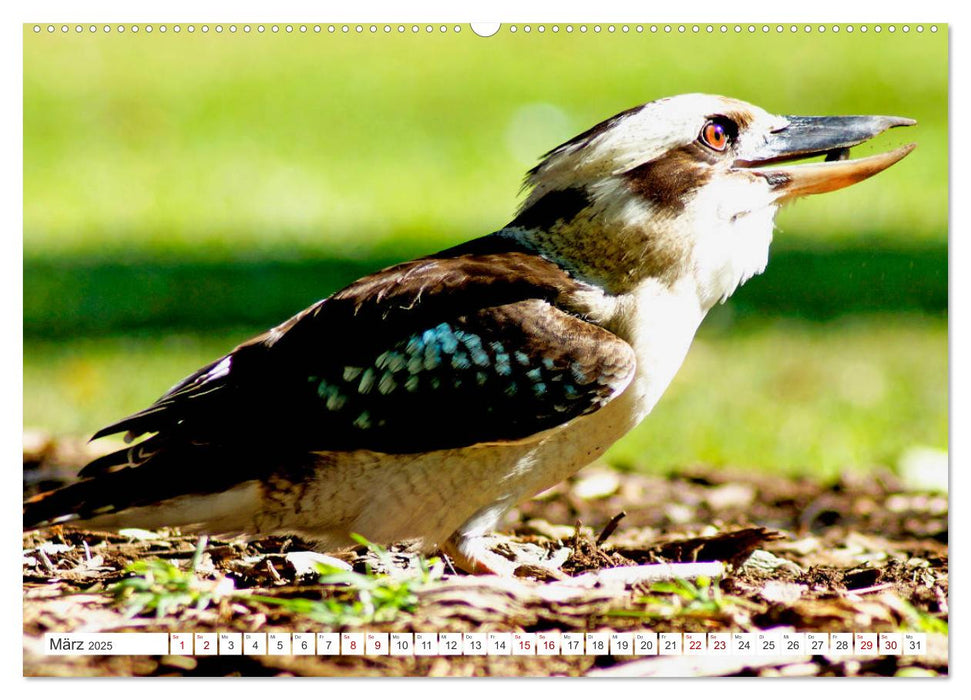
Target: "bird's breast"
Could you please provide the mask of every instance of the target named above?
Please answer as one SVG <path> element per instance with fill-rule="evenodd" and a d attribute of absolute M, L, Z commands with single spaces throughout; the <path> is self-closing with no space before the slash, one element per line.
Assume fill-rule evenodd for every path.
<path fill-rule="evenodd" d="M 652 278 L 642 282 L 637 288 L 617 299 L 615 314 L 607 327 L 631 345 L 635 354 L 637 365 L 634 378 L 623 395 L 614 401 L 616 409 L 627 413 L 629 423 L 627 430 L 631 429 L 647 416 L 661 397 L 682 365 L 697 330 L 706 313 L 706 308 L 699 296 L 694 281 L 686 277 L 669 285 Z"/>

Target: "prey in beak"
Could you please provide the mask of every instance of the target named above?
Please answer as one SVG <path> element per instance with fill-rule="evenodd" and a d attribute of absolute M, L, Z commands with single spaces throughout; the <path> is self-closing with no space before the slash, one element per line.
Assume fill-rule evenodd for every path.
<path fill-rule="evenodd" d="M 916 144 L 911 143 L 888 152 L 858 159 L 849 159 L 850 148 L 865 142 L 891 128 L 916 125 L 916 121 L 908 118 L 887 116 L 825 116 L 819 117 L 785 116 L 786 124 L 768 134 L 761 143 L 750 144 L 738 152 L 733 166 L 763 176 L 777 195 L 777 201 L 781 202 L 797 197 L 834 191 L 852 185 L 875 175 L 901 160 L 915 148 Z M 825 155 L 823 162 L 789 164 L 795 160 L 800 160 Z"/>

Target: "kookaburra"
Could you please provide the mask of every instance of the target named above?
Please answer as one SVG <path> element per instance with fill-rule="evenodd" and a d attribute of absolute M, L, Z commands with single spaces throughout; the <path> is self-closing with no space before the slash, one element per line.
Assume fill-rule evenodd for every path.
<path fill-rule="evenodd" d="M 488 551 L 489 534 L 509 509 L 588 465 L 649 414 L 680 366 L 707 311 L 765 268 L 776 214 L 782 204 L 797 197 L 840 189 L 876 174 L 905 157 L 914 145 L 851 161 L 847 150 L 892 127 L 914 125 L 911 119 L 880 116 L 780 117 L 743 101 L 693 93 L 651 102 L 615 115 L 550 151 L 526 178 L 528 194 L 513 221 L 491 235 L 366 276 L 186 377 L 149 407 L 99 431 L 94 438 L 117 433 L 142 441 L 89 463 L 74 484 L 33 498 L 23 506 L 25 529 L 63 522 L 96 529 L 178 527 L 211 533 L 296 534 L 327 549 L 348 544 L 352 532 L 376 542 L 415 540 L 426 550 L 443 549 L 465 570 L 502 572 L 506 560 Z M 790 163 L 822 155 L 823 162 Z"/>

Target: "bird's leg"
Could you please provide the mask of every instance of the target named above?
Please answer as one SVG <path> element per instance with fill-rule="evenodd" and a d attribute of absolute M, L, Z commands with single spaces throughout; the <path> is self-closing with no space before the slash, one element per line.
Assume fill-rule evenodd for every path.
<path fill-rule="evenodd" d="M 489 574 L 512 575 L 516 567 L 514 562 L 494 552 L 492 548 L 497 543 L 495 537 L 487 534 L 494 531 L 504 515 L 514 504 L 512 496 L 506 496 L 477 511 L 462 524 L 456 530 L 441 547 L 442 551 L 451 558 L 456 567 L 473 574 Z"/>
<path fill-rule="evenodd" d="M 492 574 L 512 576 L 520 566 L 527 565 L 557 572 L 572 551 L 566 547 L 551 552 L 535 544 L 517 542 L 509 538 L 490 533 L 498 524 L 502 516 L 514 501 L 510 498 L 508 502 L 498 502 L 478 512 L 451 535 L 442 546 L 442 551 L 451 558 L 456 567 L 473 574 Z"/>
<path fill-rule="evenodd" d="M 544 569 L 555 575 L 560 574 L 559 569 L 572 552 L 569 548 L 564 547 L 551 551 L 532 543 L 522 543 L 509 538 L 494 534 L 467 537 L 455 532 L 442 547 L 442 551 L 449 556 L 456 567 L 473 574 L 495 574 L 505 576 L 513 576 L 519 567 L 526 566 Z"/>
<path fill-rule="evenodd" d="M 492 547 L 502 541 L 495 535 L 466 536 L 456 532 L 446 541 L 441 550 L 451 559 L 455 567 L 472 574 L 494 574 L 511 576 L 519 564 L 493 551 Z"/>

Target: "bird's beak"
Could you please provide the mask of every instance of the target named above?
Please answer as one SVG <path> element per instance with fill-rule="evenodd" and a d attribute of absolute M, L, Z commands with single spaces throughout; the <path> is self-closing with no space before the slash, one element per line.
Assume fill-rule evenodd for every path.
<path fill-rule="evenodd" d="M 788 124 L 769 133 L 761 142 L 741 148 L 733 166 L 764 176 L 781 201 L 802 196 L 838 190 L 866 179 L 886 169 L 910 153 L 917 145 L 912 143 L 889 152 L 848 161 L 849 148 L 864 142 L 893 127 L 915 125 L 916 121 L 909 118 L 881 116 L 836 116 L 814 117 L 786 116 Z M 781 165 L 785 162 L 824 155 L 824 162 L 818 162 Z"/>

